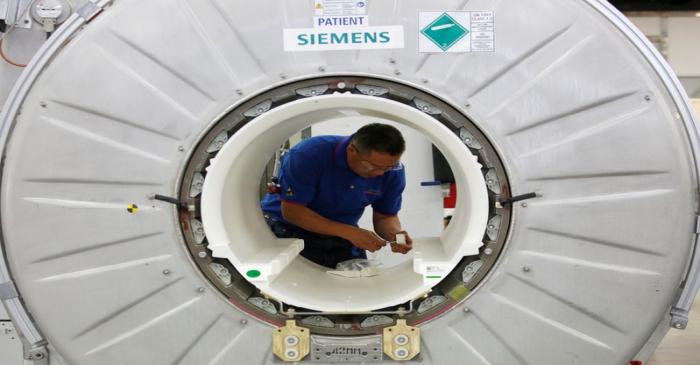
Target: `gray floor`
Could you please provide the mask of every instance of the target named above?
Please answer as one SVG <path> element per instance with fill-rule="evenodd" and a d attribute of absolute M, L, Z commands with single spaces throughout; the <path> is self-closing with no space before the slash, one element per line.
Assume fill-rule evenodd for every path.
<path fill-rule="evenodd" d="M 648 365 L 700 365 L 700 297 L 699 295 L 694 304 L 693 312 L 691 314 L 689 327 L 684 331 L 671 330 L 666 336 L 650 361 Z"/>

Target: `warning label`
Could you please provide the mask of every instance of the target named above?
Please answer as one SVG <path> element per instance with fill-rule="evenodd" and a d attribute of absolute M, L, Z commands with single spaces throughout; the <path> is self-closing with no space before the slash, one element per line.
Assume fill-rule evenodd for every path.
<path fill-rule="evenodd" d="M 419 12 L 419 52 L 436 53 L 491 52 L 495 52 L 495 32 L 494 11 L 476 11 L 472 12 Z"/>
<path fill-rule="evenodd" d="M 349 27 L 368 26 L 369 24 L 367 13 L 367 0 L 315 0 L 314 15 L 314 22 L 313 26 L 316 28 L 325 27 Z"/>

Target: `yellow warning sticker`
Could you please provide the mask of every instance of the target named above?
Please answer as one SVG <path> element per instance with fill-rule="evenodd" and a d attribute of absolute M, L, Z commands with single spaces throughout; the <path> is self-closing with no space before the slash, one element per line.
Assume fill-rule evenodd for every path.
<path fill-rule="evenodd" d="M 128 204 L 127 209 L 128 212 L 130 213 L 134 213 L 138 212 L 138 207 L 137 205 L 132 203 L 133 204 Z"/>

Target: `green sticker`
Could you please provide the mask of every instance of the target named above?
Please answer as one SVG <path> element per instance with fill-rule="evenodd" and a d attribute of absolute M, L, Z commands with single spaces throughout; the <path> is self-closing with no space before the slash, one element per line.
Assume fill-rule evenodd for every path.
<path fill-rule="evenodd" d="M 261 274 L 262 273 L 258 270 L 254 270 L 254 269 L 246 272 L 246 275 L 251 278 L 256 278 L 260 276 Z"/>
<path fill-rule="evenodd" d="M 439 279 L 442 277 L 440 276 L 426 276 L 426 278 L 431 279 Z"/>
<path fill-rule="evenodd" d="M 431 23 L 420 31 L 424 35 L 442 50 L 446 51 L 458 42 L 462 38 L 470 32 L 468 30 L 445 12 Z"/>

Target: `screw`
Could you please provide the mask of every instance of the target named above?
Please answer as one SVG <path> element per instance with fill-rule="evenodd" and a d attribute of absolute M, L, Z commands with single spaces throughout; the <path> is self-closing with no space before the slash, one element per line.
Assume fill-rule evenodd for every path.
<path fill-rule="evenodd" d="M 528 207 L 528 204 L 524 202 L 525 203 L 523 203 L 520 205 L 524 208 Z"/>
<path fill-rule="evenodd" d="M 525 272 L 526 272 L 526 273 L 531 271 L 530 267 L 525 266 L 521 269 Z"/>
<path fill-rule="evenodd" d="M 198 292 L 204 292 L 205 290 L 205 288 L 204 287 L 200 287 L 196 290 L 198 290 Z"/>
<path fill-rule="evenodd" d="M 471 105 L 468 101 L 466 104 L 465 102 L 465 107 L 469 108 L 470 106 L 471 108 Z"/>
<path fill-rule="evenodd" d="M 645 95 L 644 98 L 644 100 L 649 101 L 651 100 L 651 97 L 649 95 Z"/>
<path fill-rule="evenodd" d="M 429 83 L 429 80 L 424 78 L 424 79 L 421 80 L 421 82 L 425 84 Z"/>
<path fill-rule="evenodd" d="M 427 110 L 428 112 L 430 108 L 428 106 L 424 106 L 423 105 L 422 110 L 427 112 Z"/>
<path fill-rule="evenodd" d="M 396 62 L 396 60 L 392 58 L 388 61 L 392 64 L 395 64 Z"/>
<path fill-rule="evenodd" d="M 494 184 L 494 180 L 489 179 L 488 181 L 487 179 L 487 185 L 492 185 Z"/>
<path fill-rule="evenodd" d="M 47 103 L 42 101 L 41 103 L 40 101 L 40 105 L 42 108 L 46 108 L 47 107 Z"/>
<path fill-rule="evenodd" d="M 240 322 L 242 325 L 245 325 L 249 322 L 245 319 L 241 319 Z"/>
<path fill-rule="evenodd" d="M 199 252 L 198 255 L 200 258 L 205 258 L 207 257 L 207 253 L 203 251 L 201 252 Z"/>
<path fill-rule="evenodd" d="M 264 109 L 262 108 L 257 108 L 256 111 L 258 113 L 263 113 L 264 111 Z"/>
<path fill-rule="evenodd" d="M 487 248 L 484 250 L 484 254 L 487 255 L 487 256 L 492 254 L 493 252 L 494 251 L 490 248 Z"/>
<path fill-rule="evenodd" d="M 401 75 L 401 72 L 399 70 L 395 70 L 394 73 L 394 74 L 398 76 L 399 75 Z"/>
<path fill-rule="evenodd" d="M 369 89 L 368 92 L 369 95 L 373 95 L 375 94 L 375 90 L 373 89 Z"/>
<path fill-rule="evenodd" d="M 318 71 L 323 72 L 327 71 L 325 70 L 327 69 L 323 66 L 319 66 L 318 69 Z"/>
<path fill-rule="evenodd" d="M 236 89 L 235 92 L 237 95 L 243 95 L 243 91 L 240 89 Z"/>
<path fill-rule="evenodd" d="M 185 147 L 183 146 L 178 146 L 178 151 L 185 151 Z"/>
<path fill-rule="evenodd" d="M 464 313 L 468 313 L 470 311 L 469 308 L 465 307 L 463 310 Z"/>
<path fill-rule="evenodd" d="M 494 225 L 490 225 L 489 224 L 488 229 L 492 230 L 496 228 L 495 227 Z"/>
<path fill-rule="evenodd" d="M 166 269 L 161 272 L 165 275 L 169 275 L 171 273 L 170 270 Z"/>
<path fill-rule="evenodd" d="M 283 73 L 282 73 L 278 76 L 282 79 L 286 79 L 287 77 L 287 75 Z"/>

